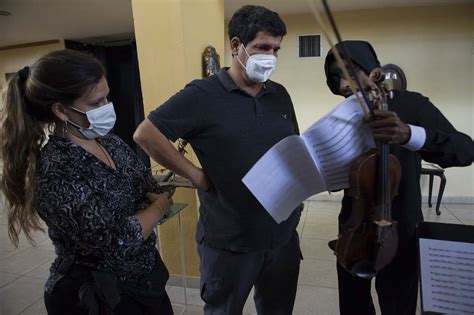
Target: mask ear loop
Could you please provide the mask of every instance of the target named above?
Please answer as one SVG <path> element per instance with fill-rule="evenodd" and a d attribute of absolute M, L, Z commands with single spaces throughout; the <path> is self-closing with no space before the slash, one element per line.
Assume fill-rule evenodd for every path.
<path fill-rule="evenodd" d="M 237 52 L 236 57 L 237 59 L 244 69 L 246 69 L 246 65 L 243 64 L 238 55 L 238 54 Z M 249 59 L 250 57 L 250 56 L 245 48 L 245 47 L 242 42 L 241 44 Z"/>
<path fill-rule="evenodd" d="M 243 43 L 242 42 L 242 46 L 248 57 L 249 59 L 250 57 L 250 56 Z"/>

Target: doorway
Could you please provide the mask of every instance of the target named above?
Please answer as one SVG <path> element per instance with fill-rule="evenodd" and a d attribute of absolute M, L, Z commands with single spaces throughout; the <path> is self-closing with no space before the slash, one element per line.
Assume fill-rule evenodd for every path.
<path fill-rule="evenodd" d="M 134 40 L 110 40 L 112 41 L 101 40 L 101 44 L 93 44 L 79 41 L 65 40 L 65 48 L 89 53 L 95 56 L 105 67 L 107 74 L 107 78 L 110 90 L 109 100 L 113 102 L 117 118 L 116 123 L 112 132 L 125 141 L 138 155 L 144 164 L 149 168 L 150 166 L 150 160 L 146 153 L 133 141 L 133 134 L 137 127 L 144 119 L 144 111 L 136 44 Z"/>

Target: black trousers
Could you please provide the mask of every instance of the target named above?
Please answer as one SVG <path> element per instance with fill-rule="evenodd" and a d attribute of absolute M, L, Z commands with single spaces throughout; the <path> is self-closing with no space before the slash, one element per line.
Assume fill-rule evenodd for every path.
<path fill-rule="evenodd" d="M 137 282 L 126 282 L 118 285 L 118 291 L 120 296 L 120 300 L 116 306 L 112 309 L 100 298 L 94 299 L 98 302 L 97 313 L 101 315 L 156 315 L 169 315 L 173 314 L 171 303 L 165 289 L 165 283 L 169 276 L 165 266 L 158 255 L 156 264 L 152 272 L 142 280 Z M 97 281 L 93 277 L 90 269 L 77 265 L 73 265 L 64 277 L 58 281 L 51 293 L 45 292 L 44 299 L 46 308 L 49 315 L 86 315 L 90 314 L 86 307 L 81 304 L 80 296 L 83 292 L 84 285 Z M 95 297 L 101 294 L 94 292 Z M 113 289 L 110 286 L 105 289 Z"/>
<path fill-rule="evenodd" d="M 259 315 L 288 315 L 292 314 L 296 293 L 301 257 L 298 234 L 295 232 L 289 242 L 280 248 L 248 252 L 237 252 L 209 247 L 202 244 L 197 245 L 200 258 L 201 282 L 201 297 L 205 303 L 204 314 L 237 314 L 242 314 L 243 307 L 253 286 L 255 286 L 254 300 Z"/>
<path fill-rule="evenodd" d="M 415 315 L 416 311 L 418 290 L 418 268 L 416 247 L 414 243 L 410 248 L 406 250 L 397 257 L 385 268 L 379 272 L 375 279 L 375 286 L 379 301 L 379 304 L 383 315 Z M 341 265 L 337 264 L 337 269 L 339 289 L 339 303 L 341 315 L 375 315 L 375 310 L 371 295 L 371 280 L 359 278 L 348 273 Z"/>
<path fill-rule="evenodd" d="M 51 294 L 45 292 L 44 299 L 48 315 L 87 315 L 90 313 L 79 306 L 79 297 L 78 293 L 79 289 L 82 285 L 81 281 L 74 280 L 69 277 L 65 277 L 60 281 Z M 138 303 L 131 297 L 127 295 L 122 295 L 121 300 L 115 309 L 111 311 L 104 305 L 102 305 L 100 313 L 102 315 L 108 314 L 121 315 L 139 314 L 148 315 L 156 314 L 157 315 L 169 315 L 173 314 L 171 303 L 165 290 L 162 299 L 156 299 L 155 304 L 145 306 Z"/>

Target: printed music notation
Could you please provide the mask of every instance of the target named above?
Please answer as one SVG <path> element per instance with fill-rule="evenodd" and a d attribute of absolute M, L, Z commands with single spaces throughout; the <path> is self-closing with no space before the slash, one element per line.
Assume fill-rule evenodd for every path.
<path fill-rule="evenodd" d="M 274 219 L 279 223 L 287 219 L 298 204 L 311 196 L 321 192 L 339 190 L 349 187 L 349 164 L 362 153 L 375 146 L 370 130 L 363 123 L 364 115 L 355 97 L 353 96 L 341 102 L 331 111 L 311 126 L 300 136 L 289 136 L 279 142 L 263 155 L 244 177 L 242 181 Z"/>
<path fill-rule="evenodd" d="M 315 162 L 318 166 L 327 186 L 327 191 L 337 190 L 349 187 L 349 166 L 353 159 L 374 146 L 374 142 L 369 130 L 363 126 L 363 115 L 358 106 L 351 99 L 348 103 L 327 115 L 303 133 L 303 137 Z"/>
<path fill-rule="evenodd" d="M 424 311 L 444 313 L 445 314 L 474 314 L 474 244 L 468 243 L 420 238 L 420 257 L 422 289 L 422 299 Z"/>

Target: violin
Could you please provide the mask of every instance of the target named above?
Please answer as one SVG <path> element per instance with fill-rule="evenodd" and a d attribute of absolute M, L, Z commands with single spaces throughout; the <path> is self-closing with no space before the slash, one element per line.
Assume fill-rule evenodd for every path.
<path fill-rule="evenodd" d="M 377 142 L 377 148 L 363 154 L 354 160 L 350 166 L 348 195 L 353 199 L 351 215 L 348 220 L 339 226 L 339 231 L 334 250 L 340 264 L 350 273 L 359 277 L 369 279 L 373 277 L 393 260 L 398 248 L 398 235 L 397 222 L 392 219 L 391 207 L 393 198 L 398 194 L 398 187 L 401 176 L 401 168 L 398 159 L 389 153 L 389 145 L 381 142 Z M 333 43 L 323 20 L 318 11 L 310 0 L 306 0 L 331 47 L 337 62 L 349 84 L 363 112 L 367 114 L 358 92 L 360 92 L 370 111 L 371 119 L 375 119 L 374 107 L 384 111 L 388 111 L 387 95 L 392 96 L 393 82 L 389 74 L 386 78 L 381 69 L 375 69 L 369 75 L 369 84 L 371 94 L 367 94 L 356 74 L 354 66 L 350 57 L 346 58 L 347 68 L 338 50 Z M 345 48 L 328 4 L 326 0 L 322 0 L 325 11 L 337 39 L 341 44 L 343 56 L 350 56 Z M 357 88 L 352 79 L 357 83 Z"/>
<path fill-rule="evenodd" d="M 352 209 L 350 217 L 345 223 L 340 225 L 335 251 L 338 261 L 347 271 L 356 276 L 370 279 L 391 262 L 395 256 L 398 248 L 398 233 L 397 222 L 392 219 L 391 207 L 393 198 L 398 194 L 398 187 L 401 175 L 401 168 L 398 159 L 393 155 L 389 154 L 389 145 L 381 142 L 377 142 L 377 148 L 363 154 L 351 163 L 349 178 L 350 186 L 347 193 L 352 199 Z M 369 76 L 373 101 L 376 107 L 384 111 L 388 111 L 387 96 L 387 85 L 383 83 L 384 77 L 382 69 L 375 69 Z"/>

